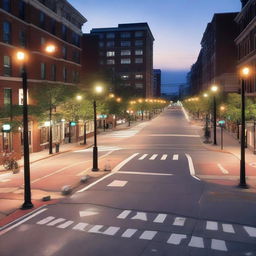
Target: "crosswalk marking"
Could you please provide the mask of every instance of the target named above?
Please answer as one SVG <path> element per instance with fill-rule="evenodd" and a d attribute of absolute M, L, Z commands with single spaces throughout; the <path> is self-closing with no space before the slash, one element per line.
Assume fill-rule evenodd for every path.
<path fill-rule="evenodd" d="M 174 234 L 176 233 L 172 234 L 171 235 L 167 242 L 169 244 L 178 245 L 180 244 L 182 240 L 187 238 L 187 235 L 179 234 Z"/>
<path fill-rule="evenodd" d="M 134 220 L 138 220 L 147 221 L 147 217 L 146 213 L 142 212 L 137 212 L 137 214 L 133 217 L 131 218 Z"/>
<path fill-rule="evenodd" d="M 138 230 L 136 229 L 127 229 L 122 235 L 122 237 L 127 238 L 129 238 L 133 236 Z"/>
<path fill-rule="evenodd" d="M 180 217 L 176 217 L 173 223 L 174 226 L 184 226 L 186 219 L 187 218 Z"/>
<path fill-rule="evenodd" d="M 245 231 L 247 232 L 250 237 L 255 237 L 256 239 L 256 228 L 245 226 L 244 227 Z"/>
<path fill-rule="evenodd" d="M 74 230 L 82 231 L 85 231 L 85 229 L 88 225 L 88 223 L 79 223 L 72 228 Z"/>
<path fill-rule="evenodd" d="M 161 158 L 161 160 L 166 160 L 168 156 L 167 154 L 163 154 Z"/>
<path fill-rule="evenodd" d="M 145 154 L 138 159 L 140 160 L 144 160 L 148 155 L 149 154 Z"/>
<path fill-rule="evenodd" d="M 94 226 L 90 229 L 87 231 L 90 233 L 101 233 L 100 230 L 102 227 L 103 229 L 103 225 L 96 225 Z"/>
<path fill-rule="evenodd" d="M 51 221 L 55 219 L 56 218 L 52 216 L 48 216 L 48 217 L 41 220 L 42 221 L 37 222 L 37 224 L 42 225 L 46 224 Z"/>
<path fill-rule="evenodd" d="M 167 214 L 158 214 L 156 218 L 155 218 L 153 222 L 158 223 L 163 223 L 165 220 L 167 216 Z"/>
<path fill-rule="evenodd" d="M 155 160 L 157 158 L 158 154 L 154 154 L 148 159 L 153 160 Z"/>
<path fill-rule="evenodd" d="M 65 219 L 63 218 L 59 218 L 55 220 L 54 220 L 46 225 L 49 226 L 53 226 L 60 223 L 61 222 L 65 221 Z"/>
<path fill-rule="evenodd" d="M 225 241 L 216 239 L 212 239 L 211 242 L 211 249 L 221 251 L 228 251 L 226 245 Z"/>
<path fill-rule="evenodd" d="M 213 221 L 207 221 L 206 225 L 206 229 L 209 230 L 218 230 L 218 223 Z"/>
<path fill-rule="evenodd" d="M 104 230 L 103 234 L 111 236 L 115 235 L 120 229 L 120 227 L 114 227 L 113 226 L 109 227 L 105 232 Z"/>
<path fill-rule="evenodd" d="M 128 181 L 115 180 L 106 186 L 110 187 L 124 187 L 128 182 Z"/>
<path fill-rule="evenodd" d="M 117 216 L 117 218 L 121 219 L 125 219 L 131 212 L 131 210 L 124 210 L 122 213 Z"/>
<path fill-rule="evenodd" d="M 174 154 L 173 156 L 173 160 L 178 160 L 179 159 L 179 155 L 178 154 Z"/>
<path fill-rule="evenodd" d="M 223 231 L 227 233 L 235 233 L 233 226 L 230 224 L 222 224 Z"/>
<path fill-rule="evenodd" d="M 138 238 L 141 239 L 148 240 L 152 240 L 157 233 L 157 231 L 144 231 L 140 237 Z"/>
<path fill-rule="evenodd" d="M 58 226 L 56 227 L 62 229 L 66 228 L 74 223 L 74 221 L 66 221 L 65 223 L 61 224 Z"/>
<path fill-rule="evenodd" d="M 200 237 L 192 236 L 190 241 L 188 245 L 188 246 L 198 248 L 204 248 L 204 242 L 202 237 Z"/>

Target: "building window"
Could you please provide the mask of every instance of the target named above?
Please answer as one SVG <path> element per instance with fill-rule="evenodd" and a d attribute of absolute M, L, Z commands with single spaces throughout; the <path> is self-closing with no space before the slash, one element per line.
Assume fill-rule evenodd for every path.
<path fill-rule="evenodd" d="M 107 65 L 114 65 L 115 64 L 115 60 L 113 59 L 108 59 L 107 61 Z"/>
<path fill-rule="evenodd" d="M 113 41 L 108 41 L 106 44 L 107 47 L 114 47 L 115 46 L 115 42 Z"/>
<path fill-rule="evenodd" d="M 124 74 L 119 77 L 123 80 L 127 80 L 131 77 L 127 74 Z"/>
<path fill-rule="evenodd" d="M 11 64 L 11 60 L 10 56 L 4 56 L 4 71 L 3 75 L 6 76 L 11 76 L 12 71 Z"/>
<path fill-rule="evenodd" d="M 135 58 L 135 62 L 136 64 L 140 64 L 143 63 L 143 58 Z"/>
<path fill-rule="evenodd" d="M 67 48 L 68 47 L 64 46 L 62 48 L 62 53 L 63 59 L 67 59 Z"/>
<path fill-rule="evenodd" d="M 104 42 L 99 42 L 99 47 L 102 48 L 104 47 Z"/>
<path fill-rule="evenodd" d="M 11 10 L 11 1 L 9 0 L 2 0 L 2 7 L 5 11 L 10 12 Z"/>
<path fill-rule="evenodd" d="M 19 18 L 23 19 L 24 21 L 25 17 L 25 11 L 26 5 L 24 1 L 22 0 L 20 0 L 19 3 Z"/>
<path fill-rule="evenodd" d="M 65 66 L 63 69 L 63 78 L 64 82 L 67 82 L 67 69 Z"/>
<path fill-rule="evenodd" d="M 114 57 L 115 55 L 115 51 L 107 51 L 106 54 L 107 57 Z"/>
<path fill-rule="evenodd" d="M 143 37 L 144 33 L 143 31 L 136 31 L 135 33 L 135 37 Z"/>
<path fill-rule="evenodd" d="M 80 63 L 80 55 L 78 51 L 73 51 L 73 61 L 77 63 Z"/>
<path fill-rule="evenodd" d="M 138 89 L 143 89 L 143 83 L 135 83 L 135 87 Z"/>
<path fill-rule="evenodd" d="M 44 80 L 46 79 L 46 64 L 45 63 L 41 63 L 41 79 Z"/>
<path fill-rule="evenodd" d="M 129 58 L 124 58 L 122 59 L 121 60 L 121 64 L 130 64 L 131 63 L 131 59 Z"/>
<path fill-rule="evenodd" d="M 4 105 L 11 105 L 12 103 L 12 89 L 8 88 L 4 88 Z"/>
<path fill-rule="evenodd" d="M 56 64 L 52 64 L 51 67 L 51 80 L 56 81 Z"/>
<path fill-rule="evenodd" d="M 56 33 L 56 21 L 53 19 L 51 19 L 50 28 L 52 34 L 55 35 Z"/>
<path fill-rule="evenodd" d="M 45 27 L 45 14 L 42 12 L 40 12 L 39 17 L 39 23 L 40 27 L 44 29 Z"/>
<path fill-rule="evenodd" d="M 62 25 L 62 39 L 66 41 L 67 39 L 67 28 L 63 23 Z"/>
<path fill-rule="evenodd" d="M 131 33 L 129 32 L 122 32 L 120 35 L 121 38 L 130 38 L 131 37 Z"/>
<path fill-rule="evenodd" d="M 131 51 L 129 50 L 121 50 L 121 56 L 126 56 L 131 55 Z"/>
<path fill-rule="evenodd" d="M 131 42 L 129 41 L 121 41 L 121 46 L 124 47 L 131 46 Z"/>
<path fill-rule="evenodd" d="M 125 87 L 130 87 L 131 85 L 131 83 L 127 82 L 123 84 Z"/>
<path fill-rule="evenodd" d="M 41 47 L 43 47 L 45 45 L 46 41 L 44 37 L 41 37 L 40 44 L 41 42 Z"/>
<path fill-rule="evenodd" d="M 79 47 L 80 45 L 80 36 L 77 34 L 73 32 L 72 35 L 72 43 L 77 46 Z"/>
<path fill-rule="evenodd" d="M 98 34 L 98 38 L 100 39 L 104 39 L 104 34 Z"/>
<path fill-rule="evenodd" d="M 135 55 L 143 55 L 143 50 L 135 50 Z"/>
<path fill-rule="evenodd" d="M 135 46 L 143 46 L 143 40 L 135 40 Z"/>
<path fill-rule="evenodd" d="M 10 44 L 11 42 L 11 23 L 10 23 L 6 21 L 4 21 L 3 24 L 3 42 L 6 43 Z"/>
<path fill-rule="evenodd" d="M 135 74 L 135 79 L 143 79 L 143 74 Z"/>
<path fill-rule="evenodd" d="M 107 33 L 106 36 L 107 39 L 111 39 L 115 38 L 115 33 Z"/>
<path fill-rule="evenodd" d="M 20 46 L 25 48 L 26 46 L 26 36 L 25 31 L 20 31 L 19 34 L 19 42 Z"/>
<path fill-rule="evenodd" d="M 105 64 L 104 60 L 101 59 L 99 62 L 100 65 L 104 65 Z"/>

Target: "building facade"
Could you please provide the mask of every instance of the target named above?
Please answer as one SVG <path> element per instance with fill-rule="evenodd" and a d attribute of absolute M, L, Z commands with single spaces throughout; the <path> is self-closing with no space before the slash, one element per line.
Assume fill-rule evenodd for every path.
<path fill-rule="evenodd" d="M 153 97 L 153 46 L 154 38 L 150 29 L 147 23 L 132 23 L 130 24 L 119 24 L 118 27 L 110 28 L 99 28 L 91 30 L 90 35 L 98 36 L 98 53 L 99 69 L 105 72 L 109 78 L 111 86 L 110 91 L 126 97 Z"/>
<path fill-rule="evenodd" d="M 10 110 L 13 105 L 22 105 L 22 97 L 21 64 L 17 62 L 16 55 L 17 51 L 21 50 L 25 51 L 27 56 L 26 68 L 28 75 L 28 89 L 44 83 L 75 85 L 79 82 L 81 67 L 80 61 L 81 51 L 80 41 L 82 34 L 81 27 L 87 21 L 78 11 L 65 0 L 49 0 L 45 1 L 41 0 L 5 0 L 0 2 L 0 24 L 1 28 L 0 39 L 0 53 L 1 58 L 0 73 L 0 107 L 10 106 Z M 31 152 L 36 152 L 41 150 L 49 144 L 48 133 L 48 128 L 31 117 L 30 116 L 29 129 L 29 134 L 30 148 Z M 17 130 L 10 133 L 1 133 L 0 140 L 0 151 L 7 148 L 16 152 L 21 153 L 22 135 L 22 126 Z M 64 129 L 63 124 L 56 124 L 54 127 L 54 133 L 55 139 L 63 139 Z M 50 55 L 45 52 L 45 47 L 50 43 L 56 46 L 56 51 Z"/>
<path fill-rule="evenodd" d="M 237 47 L 237 52 L 238 58 L 237 69 L 238 73 L 242 67 L 247 66 L 251 68 L 251 74 L 249 78 L 246 82 L 246 92 L 247 96 L 256 96 L 256 0 L 242 0 L 242 9 L 240 13 L 236 16 L 235 20 L 238 25 L 239 34 L 235 40 Z"/>
<path fill-rule="evenodd" d="M 153 91 L 153 97 L 160 97 L 161 95 L 161 70 L 159 69 L 154 69 L 153 72 L 154 76 Z"/>

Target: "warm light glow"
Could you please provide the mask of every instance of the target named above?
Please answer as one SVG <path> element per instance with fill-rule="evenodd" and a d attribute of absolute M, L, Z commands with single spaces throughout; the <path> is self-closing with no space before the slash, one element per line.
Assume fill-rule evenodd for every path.
<path fill-rule="evenodd" d="M 25 53 L 21 51 L 17 52 L 17 53 L 16 57 L 17 55 L 17 60 L 22 61 L 26 60 L 25 59 Z"/>
<path fill-rule="evenodd" d="M 46 46 L 45 51 L 48 53 L 53 53 L 57 50 L 56 49 L 55 45 L 51 44 L 50 44 Z"/>
<path fill-rule="evenodd" d="M 122 100 L 120 97 L 116 99 L 117 102 L 121 102 Z"/>
<path fill-rule="evenodd" d="M 116 96 L 112 93 L 110 93 L 109 96 L 110 98 L 114 98 Z"/>
<path fill-rule="evenodd" d="M 220 110 L 223 111 L 226 109 L 225 106 L 220 106 Z"/>
<path fill-rule="evenodd" d="M 248 67 L 244 67 L 241 72 L 242 76 L 247 77 L 250 73 L 250 69 Z"/>
<path fill-rule="evenodd" d="M 103 87 L 99 85 L 95 87 L 95 92 L 98 93 L 102 93 L 103 91 Z"/>
<path fill-rule="evenodd" d="M 214 85 L 211 87 L 211 91 L 213 92 L 217 92 L 218 90 L 218 86 Z"/>
<path fill-rule="evenodd" d="M 139 99 L 138 102 L 141 103 L 144 101 L 141 99 Z"/>
<path fill-rule="evenodd" d="M 203 95 L 205 98 L 209 96 L 207 95 L 209 94 L 205 93 Z"/>
<path fill-rule="evenodd" d="M 78 101 L 81 101 L 83 97 L 81 95 L 77 95 L 76 98 Z"/>

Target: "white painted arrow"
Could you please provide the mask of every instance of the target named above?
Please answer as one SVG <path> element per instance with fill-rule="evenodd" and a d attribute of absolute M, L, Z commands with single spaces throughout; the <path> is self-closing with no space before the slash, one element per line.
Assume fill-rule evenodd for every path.
<path fill-rule="evenodd" d="M 98 212 L 90 211 L 81 211 L 79 212 L 80 216 L 80 217 L 84 217 L 93 216 L 99 214 Z"/>

